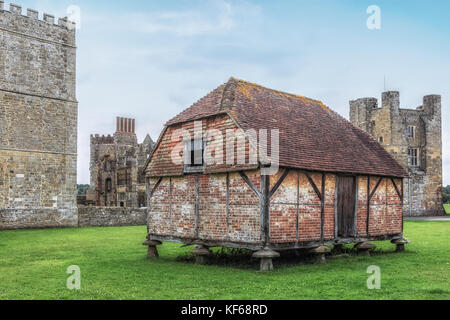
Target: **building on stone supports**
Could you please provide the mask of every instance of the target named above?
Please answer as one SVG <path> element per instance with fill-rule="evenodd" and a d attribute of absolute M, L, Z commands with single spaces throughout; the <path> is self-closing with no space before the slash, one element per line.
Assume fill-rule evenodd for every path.
<path fill-rule="evenodd" d="M 117 128 L 115 134 L 106 136 L 92 135 L 90 145 L 91 145 L 90 166 L 90 187 L 87 193 L 87 202 L 96 206 L 137 208 L 146 206 L 146 192 L 145 177 L 141 172 L 155 144 L 148 134 L 143 142 L 139 144 L 135 132 L 135 119 L 117 118 Z"/>
<path fill-rule="evenodd" d="M 313 249 L 323 263 L 329 250 L 326 246 L 359 243 L 357 249 L 367 251 L 375 246 L 366 241 L 403 239 L 403 179 L 408 173 L 370 135 L 360 130 L 319 101 L 270 89 L 232 77 L 228 82 L 220 86 L 167 123 L 146 166 L 148 205 L 148 237 L 144 245 L 149 247 L 148 257 L 158 257 L 156 247 L 164 241 L 169 241 L 198 246 L 191 252 L 198 256 L 197 262 L 201 263 L 210 252 L 209 247 L 245 248 L 255 251 L 254 257 L 261 259 L 261 270 L 272 269 L 272 259 L 278 257 L 281 250 L 308 248 Z"/>
<path fill-rule="evenodd" d="M 431 95 L 423 97 L 423 104 L 415 109 L 406 109 L 400 108 L 400 101 L 399 92 L 383 92 L 382 97 L 382 103 L 380 108 L 376 98 L 364 98 L 356 100 L 350 102 L 350 119 L 353 124 L 374 137 L 409 173 L 409 179 L 404 180 L 405 199 L 404 204 L 404 214 L 408 216 L 426 216 L 443 214 L 442 187 L 442 146 L 441 113 L 441 95 Z"/>
<path fill-rule="evenodd" d="M 0 229 L 55 227 L 77 227 L 76 183 L 77 175 L 77 123 L 75 26 L 66 19 L 59 19 L 56 24 L 54 16 L 44 13 L 41 21 L 37 11 L 28 8 L 24 16 L 20 6 L 11 3 L 8 11 L 4 7 L 4 2 L 0 0 Z"/>

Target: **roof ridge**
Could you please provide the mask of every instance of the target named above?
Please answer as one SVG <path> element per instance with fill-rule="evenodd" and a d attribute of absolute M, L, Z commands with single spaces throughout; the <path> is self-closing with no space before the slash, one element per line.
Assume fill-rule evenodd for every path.
<path fill-rule="evenodd" d="M 262 85 L 245 80 L 233 77 L 231 77 L 229 81 L 233 80 L 235 81 L 239 84 L 240 83 L 246 85 L 250 85 L 268 91 L 273 92 L 278 94 L 287 95 L 293 98 L 300 99 L 309 103 L 316 104 L 317 104 L 325 110 L 326 111 L 330 113 L 331 109 L 321 101 L 316 99 L 314 99 L 297 94 L 287 92 L 270 88 L 266 87 Z"/>
<path fill-rule="evenodd" d="M 235 97 L 235 92 L 237 84 L 238 81 L 235 78 L 231 77 L 227 83 L 226 83 L 222 93 L 222 97 L 219 108 L 221 110 L 225 110 L 229 109 L 232 105 L 234 101 Z"/>

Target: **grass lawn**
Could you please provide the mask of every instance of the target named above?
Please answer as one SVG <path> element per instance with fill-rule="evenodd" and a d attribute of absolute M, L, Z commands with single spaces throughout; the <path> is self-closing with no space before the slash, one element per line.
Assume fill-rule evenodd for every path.
<path fill-rule="evenodd" d="M 444 207 L 446 214 L 450 214 L 450 204 L 444 204 Z"/>
<path fill-rule="evenodd" d="M 384 251 L 368 257 L 350 255 L 350 258 L 330 260 L 326 266 L 303 263 L 278 263 L 275 271 L 263 273 L 256 270 L 250 265 L 240 267 L 219 265 L 199 266 L 178 257 L 186 255 L 190 248 L 182 248 L 177 244 L 165 244 L 159 248 L 161 257 L 158 261 L 146 260 L 146 248 L 141 245 L 146 233 L 146 227 L 131 227 L 6 231 L 0 232 L 0 299 L 450 299 L 450 222 L 407 221 L 405 225 L 405 234 L 412 242 L 405 253 L 394 253 L 394 246 L 388 242 L 376 243 Z M 66 288 L 66 268 L 71 265 L 77 265 L 81 268 L 82 288 L 78 291 L 71 291 Z M 365 285 L 368 277 L 366 270 L 371 264 L 381 267 L 381 290 L 368 290 Z"/>

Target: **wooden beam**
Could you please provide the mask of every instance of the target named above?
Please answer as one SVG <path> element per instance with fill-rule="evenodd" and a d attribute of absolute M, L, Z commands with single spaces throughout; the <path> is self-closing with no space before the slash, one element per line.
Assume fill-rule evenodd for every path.
<path fill-rule="evenodd" d="M 298 244 L 299 240 L 299 223 L 300 205 L 300 173 L 301 172 L 297 171 L 297 194 L 296 211 L 297 209 L 296 216 L 296 241 Z"/>
<path fill-rule="evenodd" d="M 230 194 L 230 179 L 229 174 L 227 171 L 226 178 L 226 239 L 230 238 L 229 237 L 229 212 Z"/>
<path fill-rule="evenodd" d="M 370 184 L 371 180 L 369 175 L 368 177 L 367 188 L 367 204 L 366 221 L 366 236 L 369 236 L 369 231 L 370 213 L 370 196 L 369 198 L 370 192 Z"/>
<path fill-rule="evenodd" d="M 153 198 L 153 196 L 157 189 L 160 185 L 163 179 L 164 178 L 160 177 L 155 185 L 150 192 L 149 197 L 149 201 L 152 196 Z"/>
<path fill-rule="evenodd" d="M 242 178 L 247 184 L 256 194 L 260 199 L 261 197 L 261 193 L 254 185 L 250 180 L 247 175 L 243 172 L 239 172 L 239 173 Z"/>
<path fill-rule="evenodd" d="M 199 236 L 199 177 L 197 174 L 195 177 L 195 202 L 196 200 L 195 207 L 195 211 L 196 229 L 196 237 L 198 240 Z"/>
<path fill-rule="evenodd" d="M 404 219 L 403 215 L 404 199 L 404 179 L 401 179 L 401 188 L 402 200 L 401 198 L 402 205 L 401 203 L 402 207 L 402 234 L 403 236 L 404 228 Z"/>
<path fill-rule="evenodd" d="M 321 201 L 322 201 L 322 195 L 314 181 L 312 179 L 308 172 L 304 171 L 304 173 L 311 185 Z"/>
<path fill-rule="evenodd" d="M 261 181 L 260 204 L 261 228 L 261 238 L 264 245 L 268 244 L 270 240 L 270 199 L 269 195 L 270 183 L 270 175 L 261 175 Z"/>
<path fill-rule="evenodd" d="M 172 195 L 172 177 L 170 177 L 169 180 L 169 220 L 169 229 L 172 234 L 173 230 L 173 216 L 172 218 L 173 213 L 172 206 L 173 206 Z"/>
<path fill-rule="evenodd" d="M 380 177 L 374 189 L 371 193 L 369 199 L 369 201 L 371 201 L 377 190 L 383 179 L 383 177 Z"/>
<path fill-rule="evenodd" d="M 272 197 L 276 192 L 284 181 L 288 175 L 290 170 L 289 169 L 285 169 L 284 173 L 282 175 L 275 185 L 274 186 L 270 192 L 269 197 L 272 198 Z"/>
<path fill-rule="evenodd" d="M 382 181 L 383 177 L 380 177 L 373 191 L 371 193 L 370 190 L 370 176 L 368 176 L 367 195 L 367 213 L 366 228 L 367 236 L 369 236 L 369 232 L 370 214 L 370 203 L 378 188 Z"/>
<path fill-rule="evenodd" d="M 321 200 L 321 241 L 324 241 L 324 228 L 325 210 L 325 173 L 322 173 L 322 177 Z"/>
<path fill-rule="evenodd" d="M 402 201 L 403 201 L 403 196 L 401 192 L 398 188 L 398 187 L 395 182 L 394 178 L 390 178 L 391 181 L 395 189 L 397 194 Z"/>

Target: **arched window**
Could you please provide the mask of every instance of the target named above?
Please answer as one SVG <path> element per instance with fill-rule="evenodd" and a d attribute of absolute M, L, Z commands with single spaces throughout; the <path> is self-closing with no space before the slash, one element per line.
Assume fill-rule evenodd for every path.
<path fill-rule="evenodd" d="M 108 193 L 109 192 L 112 190 L 112 183 L 111 178 L 107 178 L 109 179 L 106 179 L 106 184 L 105 182 L 106 186 L 105 189 Z"/>

